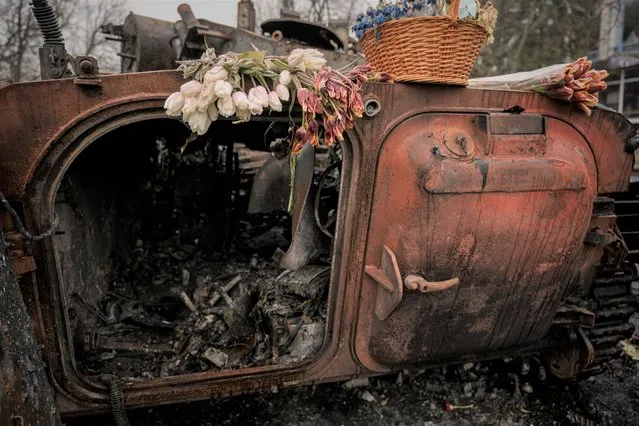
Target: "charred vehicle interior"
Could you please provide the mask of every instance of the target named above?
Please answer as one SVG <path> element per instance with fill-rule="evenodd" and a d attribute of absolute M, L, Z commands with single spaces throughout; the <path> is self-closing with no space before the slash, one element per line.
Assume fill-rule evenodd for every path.
<path fill-rule="evenodd" d="M 42 232 L 54 225 L 55 233 L 38 241 L 23 241 L 12 217 L 2 216 L 13 262 L 60 411 L 68 416 L 112 409 L 116 387 L 128 408 L 238 394 L 268 387 L 310 384 L 481 359 L 536 354 L 552 375 L 567 379 L 595 369 L 618 351 L 617 343 L 635 333 L 628 320 L 638 307 L 632 284 L 638 280 L 636 236 L 637 198 L 630 184 L 637 138 L 635 128 L 620 114 L 599 107 L 590 118 L 534 93 L 370 82 L 364 86 L 365 113 L 343 142 L 330 148 L 305 146 L 297 160 L 293 197 L 288 147 L 290 119 L 300 121 L 300 107 L 242 123 L 222 119 L 184 148 L 189 132 L 182 121 L 165 116 L 163 102 L 182 82 L 174 61 L 200 57 L 207 44 L 221 51 L 249 49 L 252 44 L 278 55 L 302 44 L 321 48 L 334 66 L 364 60 L 350 43 L 327 29 L 286 16 L 263 24 L 265 37 L 252 33 L 255 12 L 242 0 L 238 15 L 248 20 L 243 30 L 196 19 L 187 5 L 181 5 L 176 25 L 130 14 L 125 23 L 103 28 L 122 44 L 122 74 L 102 75 L 94 58 L 78 57 L 66 64 L 63 44 L 45 35 L 43 81 L 0 87 L 0 102 L 11 105 L 0 128 L 0 187 L 30 231 Z M 35 106 L 49 92 L 66 99 L 64 107 L 54 110 Z M 27 114 L 34 125 L 19 128 L 8 123 L 23 123 Z"/>
<path fill-rule="evenodd" d="M 276 250 L 291 247 L 291 218 L 286 214 L 288 201 L 287 184 L 280 188 L 281 199 L 273 199 L 276 193 L 254 181 L 261 170 L 270 170 L 269 180 L 278 167 L 285 183 L 288 163 L 264 151 L 264 135 L 284 137 L 277 127 L 257 122 L 238 127 L 229 121 L 211 129 L 211 138 L 191 146 L 184 154 L 179 150 L 185 136 L 184 128 L 172 120 L 153 120 L 122 127 L 96 141 L 75 160 L 65 175 L 56 196 L 56 214 L 61 219 L 54 241 L 69 305 L 68 314 L 74 341 L 74 354 L 79 370 L 88 375 L 114 374 L 118 376 L 148 378 L 227 368 L 240 368 L 306 360 L 318 350 L 322 342 L 326 319 L 326 302 L 330 262 L 330 244 L 336 211 L 339 180 L 339 150 L 321 153 L 316 161 L 319 170 L 312 177 L 323 189 L 312 195 L 312 220 L 299 223 L 305 236 L 322 228 L 327 233 L 315 232 L 311 257 L 301 265 L 292 265 L 292 269 L 281 268 L 272 259 Z M 280 252 L 283 264 L 299 263 L 305 253 L 299 249 L 293 253 Z M 220 147 L 214 140 L 234 141 Z M 268 194 L 268 199 L 258 200 L 259 194 Z"/>

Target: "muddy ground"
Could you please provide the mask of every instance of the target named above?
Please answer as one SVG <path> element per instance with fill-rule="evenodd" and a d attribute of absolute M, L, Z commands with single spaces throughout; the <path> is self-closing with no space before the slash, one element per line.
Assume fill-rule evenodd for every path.
<path fill-rule="evenodd" d="M 459 425 L 639 425 L 639 366 L 629 359 L 619 359 L 608 364 L 602 373 L 572 382 L 540 381 L 538 372 L 533 368 L 523 376 L 520 364 L 504 361 L 454 367 L 413 374 L 404 373 L 378 378 L 372 378 L 362 383 L 330 384 L 283 390 L 272 390 L 257 394 L 193 403 L 129 411 L 128 416 L 131 425 L 392 425 L 452 426 Z M 66 424 L 76 426 L 89 424 L 96 426 L 116 424 L 111 416 L 102 416 L 70 420 Z"/>

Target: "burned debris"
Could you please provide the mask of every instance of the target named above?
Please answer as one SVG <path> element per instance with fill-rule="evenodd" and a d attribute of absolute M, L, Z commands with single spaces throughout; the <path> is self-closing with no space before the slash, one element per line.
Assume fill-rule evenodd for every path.
<path fill-rule="evenodd" d="M 106 374 L 135 381 L 190 373 L 303 362 L 317 354 L 323 342 L 330 271 L 331 234 L 334 230 L 339 178 L 339 156 L 334 150 L 316 155 L 314 181 L 323 187 L 312 200 L 318 223 L 325 232 L 317 232 L 312 260 L 296 270 L 281 268 L 279 260 L 290 254 L 292 221 L 286 211 L 289 186 L 277 189 L 287 195 L 279 204 L 251 199 L 251 194 L 271 194 L 253 187 L 256 175 L 270 173 L 273 182 L 286 182 L 288 162 L 272 164 L 279 159 L 267 147 L 278 147 L 261 137 L 268 131 L 276 136 L 279 128 L 258 123 L 246 124 L 235 140 L 221 122 L 214 138 L 195 142 L 184 154 L 180 153 L 183 130 L 163 122 L 119 129 L 106 142 L 130 146 L 127 157 L 117 156 L 100 141 L 82 155 L 70 169 L 58 193 L 57 210 L 62 222 L 56 240 L 63 257 L 61 268 L 68 280 L 68 311 L 73 335 L 76 364 L 83 375 L 97 377 Z M 100 201 L 90 206 L 80 201 L 99 197 Z M 298 222 L 300 226 L 317 227 L 316 223 Z M 83 259 L 72 267 L 72 259 Z"/>

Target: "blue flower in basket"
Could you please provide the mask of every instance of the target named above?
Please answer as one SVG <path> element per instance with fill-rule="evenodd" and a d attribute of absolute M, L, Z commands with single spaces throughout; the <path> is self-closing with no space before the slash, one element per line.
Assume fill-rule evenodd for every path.
<path fill-rule="evenodd" d="M 460 3 L 459 14 L 459 18 L 462 19 L 468 17 L 472 18 L 476 18 L 478 13 L 477 8 L 477 4 L 475 0 L 462 0 Z"/>

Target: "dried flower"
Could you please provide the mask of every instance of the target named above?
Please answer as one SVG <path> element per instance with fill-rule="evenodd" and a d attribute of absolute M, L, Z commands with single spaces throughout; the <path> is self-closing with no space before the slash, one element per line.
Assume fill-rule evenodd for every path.
<path fill-rule="evenodd" d="M 217 108 L 215 103 L 211 103 L 208 107 L 207 109 L 207 113 L 212 122 L 217 120 L 219 116 L 219 112 Z"/>
<path fill-rule="evenodd" d="M 215 82 L 222 80 L 227 80 L 228 76 L 228 72 L 220 65 L 214 67 L 205 74 L 204 79 L 204 84 L 215 84 Z"/>
<path fill-rule="evenodd" d="M 248 109 L 237 109 L 235 114 L 239 121 L 246 122 L 250 121 L 251 117 L 251 111 Z"/>
<path fill-rule="evenodd" d="M 180 93 L 185 97 L 194 97 L 198 95 L 202 90 L 203 86 L 201 82 L 194 80 L 192 80 L 183 84 L 180 89 Z"/>
<path fill-rule="evenodd" d="M 196 107 L 198 111 L 206 111 L 209 105 L 214 102 L 217 98 L 215 94 L 211 94 L 211 91 L 207 91 L 205 85 L 205 89 L 201 91 L 199 95 L 195 98 L 196 100 Z"/>
<path fill-rule="evenodd" d="M 319 126 L 318 122 L 314 119 L 313 119 L 308 122 L 307 129 L 308 136 L 307 141 L 309 143 L 313 146 L 318 146 L 319 144 Z"/>
<path fill-rule="evenodd" d="M 309 113 L 321 113 L 321 103 L 319 98 L 317 94 L 305 88 L 302 88 L 297 91 L 297 95 L 298 101 L 302 107 L 303 111 Z"/>
<path fill-rule="evenodd" d="M 232 98 L 237 110 L 248 110 L 249 108 L 249 101 L 248 97 L 244 92 L 240 91 L 237 91 L 232 94 Z"/>
<path fill-rule="evenodd" d="M 316 49 L 298 49 L 293 49 L 288 58 L 289 67 L 290 66 L 303 72 L 310 71 L 318 71 L 327 63 L 321 52 Z"/>
<path fill-rule="evenodd" d="M 249 90 L 248 97 L 249 103 L 253 104 L 258 105 L 263 108 L 264 107 L 268 107 L 268 94 L 265 89 L 261 86 L 257 86 Z M 258 89 L 261 88 L 262 90 Z"/>
<path fill-rule="evenodd" d="M 567 87 L 568 87 L 575 91 L 585 90 L 586 88 L 586 82 L 585 82 L 580 79 L 578 80 L 574 80 L 567 85 Z"/>
<path fill-rule="evenodd" d="M 287 61 L 290 67 L 296 68 L 306 72 L 304 64 L 304 54 L 303 49 L 294 49 L 289 55 Z"/>
<path fill-rule="evenodd" d="M 608 87 L 604 80 L 608 76 L 608 72 L 604 70 L 600 71 L 592 69 L 592 63 L 585 56 L 572 63 L 564 65 L 550 67 L 550 70 L 542 77 L 533 82 L 527 81 L 516 88 L 527 90 L 532 90 L 559 100 L 573 103 L 579 108 L 583 110 L 589 117 L 592 112 L 589 108 L 596 106 L 598 102 L 598 93 Z"/>
<path fill-rule="evenodd" d="M 229 82 L 221 80 L 219 80 L 215 82 L 215 95 L 219 98 L 225 98 L 231 96 L 233 89 L 233 87 Z"/>
<path fill-rule="evenodd" d="M 290 94 L 288 89 L 285 85 L 281 84 L 278 84 L 275 90 L 278 96 L 281 100 L 285 102 L 289 101 L 290 97 Z"/>
<path fill-rule="evenodd" d="M 179 92 L 175 92 L 166 99 L 164 106 L 165 111 L 166 109 L 166 114 L 170 116 L 180 116 L 184 105 L 184 99 L 183 95 Z"/>
<path fill-rule="evenodd" d="M 292 80 L 290 72 L 288 70 L 284 70 L 280 73 L 279 78 L 279 83 L 285 86 L 288 86 L 291 82 Z"/>
<path fill-rule="evenodd" d="M 215 93 L 215 83 L 213 82 L 214 83 L 205 84 L 203 85 L 203 89 L 198 96 L 203 97 L 201 98 L 205 99 L 208 104 L 213 103 L 217 100 L 217 97 Z"/>
<path fill-rule="evenodd" d="M 560 87 L 562 88 L 557 88 L 552 90 L 549 92 L 549 96 L 550 96 L 557 99 L 569 101 L 572 97 L 574 93 L 573 89 L 572 89 L 568 87 Z"/>
<path fill-rule="evenodd" d="M 261 103 L 251 102 L 249 102 L 249 111 L 254 115 L 261 115 L 263 112 L 263 108 Z M 250 99 L 250 94 L 249 97 Z"/>
<path fill-rule="evenodd" d="M 188 124 L 193 131 L 199 135 L 204 135 L 208 130 L 212 122 L 207 112 L 197 111 L 190 115 L 188 120 Z"/>
<path fill-rule="evenodd" d="M 258 99 L 260 99 L 262 103 L 262 106 L 265 108 L 269 107 L 268 94 L 269 93 L 264 86 L 257 86 L 255 89 L 258 95 Z"/>
<path fill-rule="evenodd" d="M 577 91 L 573 94 L 571 99 L 575 101 L 585 101 L 587 98 L 588 93 L 584 90 L 579 90 L 581 91 Z"/>
<path fill-rule="evenodd" d="M 185 97 L 184 100 L 184 105 L 182 109 L 182 111 L 183 119 L 188 122 L 190 115 L 197 111 L 198 109 L 198 99 L 195 97 Z"/>
<path fill-rule="evenodd" d="M 272 92 L 268 93 L 268 102 L 271 109 L 272 110 L 277 112 L 281 112 L 282 110 L 282 105 L 278 95 L 276 92 L 272 91 Z"/>
<path fill-rule="evenodd" d="M 217 107 L 220 115 L 226 117 L 230 117 L 234 115 L 236 110 L 231 95 L 223 98 L 218 99 L 217 103 Z"/>
<path fill-rule="evenodd" d="M 589 93 L 597 93 L 606 89 L 607 87 L 607 83 L 603 81 L 591 81 L 587 86 L 586 88 Z"/>

